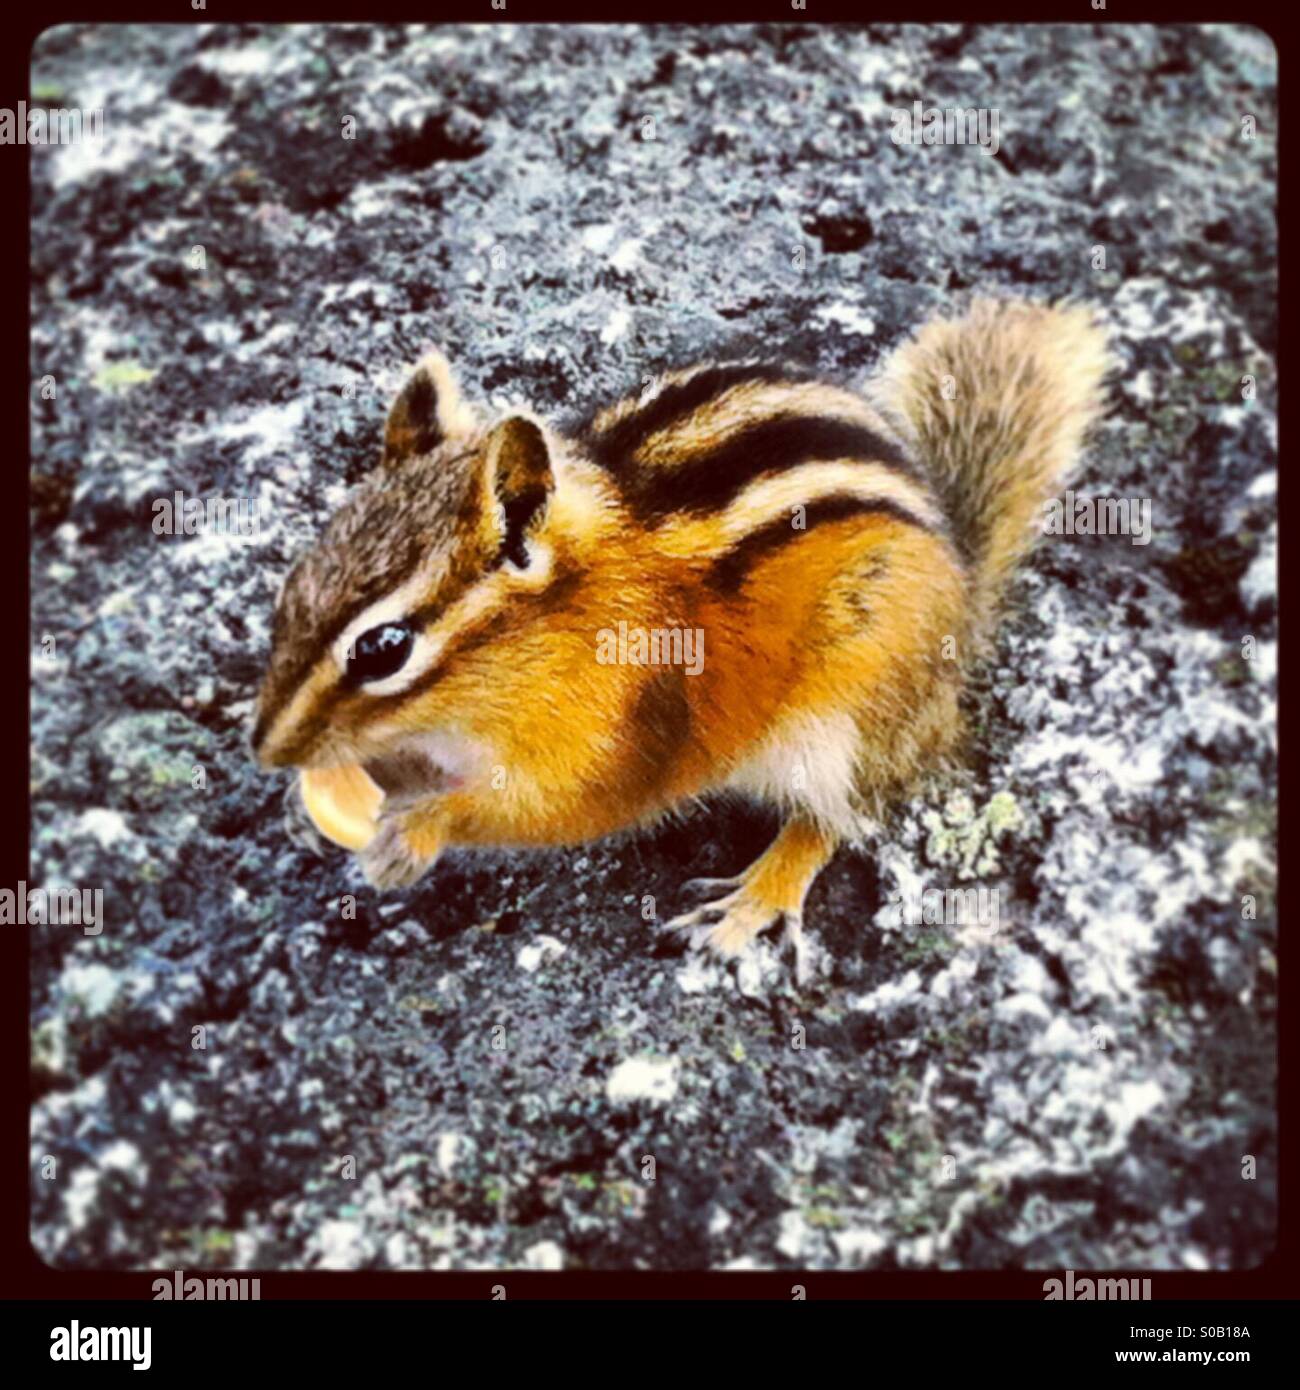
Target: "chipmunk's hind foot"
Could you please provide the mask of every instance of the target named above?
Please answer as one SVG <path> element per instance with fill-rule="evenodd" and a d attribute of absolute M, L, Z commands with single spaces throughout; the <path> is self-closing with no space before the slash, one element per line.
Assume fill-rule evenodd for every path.
<path fill-rule="evenodd" d="M 736 879 L 692 880 L 686 888 L 711 892 L 718 887 L 733 887 L 732 892 L 667 921 L 663 931 L 688 933 L 690 949 L 705 950 L 722 959 L 734 959 L 742 955 L 762 932 L 782 923 L 795 956 L 795 972 L 798 983 L 805 983 L 811 971 L 802 930 L 802 904 L 815 878 L 835 850 L 835 838 L 811 822 L 797 816 L 788 823 L 771 847 Z"/>

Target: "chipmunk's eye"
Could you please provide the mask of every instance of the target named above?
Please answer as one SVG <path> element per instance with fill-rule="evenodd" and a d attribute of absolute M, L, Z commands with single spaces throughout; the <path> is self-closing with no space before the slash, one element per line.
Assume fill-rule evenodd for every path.
<path fill-rule="evenodd" d="M 404 623 L 389 623 L 368 630 L 359 636 L 348 655 L 347 674 L 350 679 L 360 682 L 374 681 L 393 675 L 401 669 L 409 657 L 414 641 L 414 631 Z"/>

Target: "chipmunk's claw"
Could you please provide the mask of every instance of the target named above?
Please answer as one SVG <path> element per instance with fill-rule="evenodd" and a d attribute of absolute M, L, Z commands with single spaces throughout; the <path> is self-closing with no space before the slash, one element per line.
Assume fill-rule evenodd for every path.
<path fill-rule="evenodd" d="M 802 914 L 798 913 L 784 913 L 786 928 L 786 941 L 791 947 L 794 958 L 794 976 L 796 983 L 801 986 L 809 984 L 814 973 L 807 942 L 803 934 Z"/>
<path fill-rule="evenodd" d="M 675 917 L 662 925 L 661 932 L 686 934 L 688 950 L 705 953 L 722 961 L 743 962 L 748 956 L 752 965 L 755 952 L 751 949 L 759 936 L 770 927 L 783 923 L 785 928 L 784 939 L 794 953 L 794 980 L 798 986 L 808 985 L 814 973 L 807 942 L 803 934 L 802 913 L 765 903 L 742 887 L 724 897 Z"/>
<path fill-rule="evenodd" d="M 681 891 L 690 896 L 694 896 L 717 892 L 726 889 L 734 889 L 738 887 L 741 881 L 739 876 L 725 878 L 715 878 L 701 877 L 688 880 L 681 885 Z"/>
<path fill-rule="evenodd" d="M 387 817 L 381 820 L 379 829 L 371 842 L 358 856 L 364 875 L 372 887 L 380 890 L 407 887 L 415 883 L 429 866 L 429 860 L 418 857 L 408 845 L 398 820 Z"/>
<path fill-rule="evenodd" d="M 734 892 L 725 897 L 706 903 L 695 909 L 679 914 L 663 924 L 660 929 L 665 934 L 676 932 L 691 932 L 693 937 L 710 928 L 732 903 L 739 894 Z"/>
<path fill-rule="evenodd" d="M 783 914 L 780 910 L 758 900 L 742 887 L 724 897 L 677 916 L 664 924 L 664 932 L 688 932 L 691 950 L 705 949 L 720 957 L 729 959 L 738 957 L 761 932 L 776 922 Z"/>

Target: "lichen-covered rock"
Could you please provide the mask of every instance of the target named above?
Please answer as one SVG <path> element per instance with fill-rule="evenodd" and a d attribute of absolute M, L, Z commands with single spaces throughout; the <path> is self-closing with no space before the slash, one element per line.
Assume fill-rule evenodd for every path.
<path fill-rule="evenodd" d="M 1247 1267 L 1271 1249 L 1275 1221 L 1276 57 L 1258 30 L 1161 27 L 229 27 L 54 28 L 36 43 L 33 88 L 107 113 L 107 146 L 33 150 L 32 374 L 57 392 L 33 391 L 33 882 L 103 889 L 105 929 L 33 925 L 34 1245 L 60 1267 L 580 1268 Z M 426 342 L 444 346 L 473 394 L 566 418 L 672 364 L 719 351 L 799 357 L 851 382 L 920 321 L 974 289 L 1091 299 L 1106 311 L 1120 360 L 1112 415 L 1091 449 L 1079 492 L 1151 501 L 1150 537 L 1051 536 L 1016 585 L 1012 615 L 970 695 L 971 762 L 822 876 L 807 911 L 819 972 L 800 990 L 774 945 L 734 972 L 672 955 L 653 935 L 687 876 L 737 871 L 772 830 L 739 807 L 695 812 L 661 831 L 566 852 L 452 856 L 412 892 L 379 898 L 344 855 L 289 832 L 280 781 L 250 766 L 243 737 L 277 588 L 292 557 L 374 459 L 388 397 Z M 914 101 L 1000 109 L 1000 151 L 893 144 L 889 113 Z M 158 532 L 156 502 L 176 494 L 256 501 L 255 534 Z M 972 932 L 896 910 L 931 888 L 996 892 L 997 930 Z"/>

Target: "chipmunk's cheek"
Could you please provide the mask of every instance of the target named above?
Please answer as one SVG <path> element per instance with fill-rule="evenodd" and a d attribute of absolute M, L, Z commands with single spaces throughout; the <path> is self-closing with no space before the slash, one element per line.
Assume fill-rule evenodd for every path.
<path fill-rule="evenodd" d="M 396 749 L 366 760 L 365 769 L 374 783 L 381 788 L 389 805 L 412 805 L 462 788 L 474 781 L 488 766 L 487 750 L 481 745 L 461 735 L 437 729 L 403 741 Z"/>

